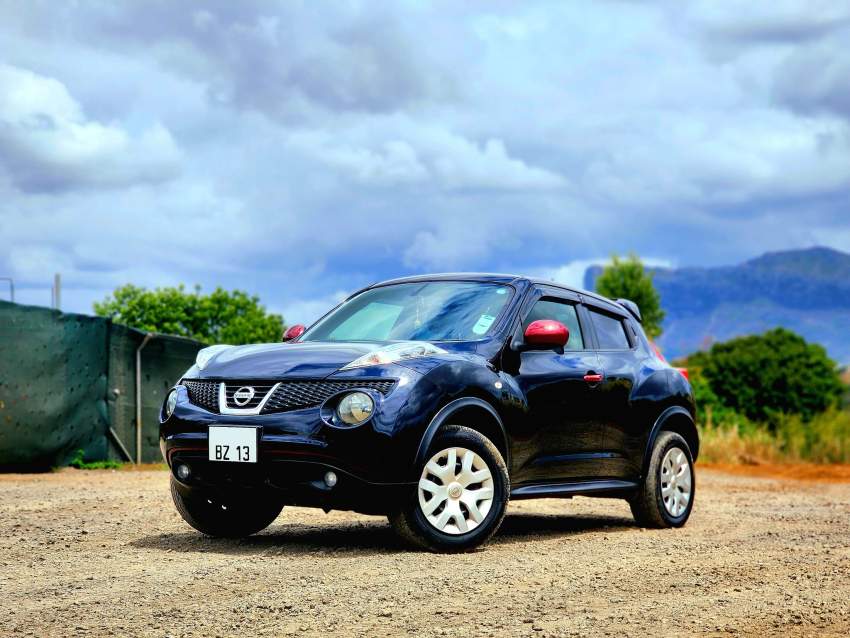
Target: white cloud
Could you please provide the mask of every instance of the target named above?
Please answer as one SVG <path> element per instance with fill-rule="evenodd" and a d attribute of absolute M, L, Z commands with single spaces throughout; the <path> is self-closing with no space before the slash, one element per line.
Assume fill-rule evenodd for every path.
<path fill-rule="evenodd" d="M 57 268 L 81 310 L 119 283 L 242 287 L 283 309 L 289 321 L 307 321 L 333 303 L 334 292 L 409 273 L 447 270 L 546 271 L 556 279 L 580 285 L 584 269 L 596 256 L 633 252 L 687 265 L 732 263 L 762 252 L 830 240 L 845 246 L 850 179 L 850 122 L 846 87 L 847 11 L 783 0 L 774 13 L 749 3 L 707 3 L 674 8 L 652 3 L 553 2 L 433 5 L 344 3 L 332 10 L 321 3 L 210 2 L 194 13 L 165 0 L 125 3 L 106 9 L 98 4 L 65 5 L 35 1 L 13 6 L 0 4 L 0 39 L 7 45 L 0 75 L 0 235 L 10 248 L 0 252 L 0 274 L 16 276 L 19 288 L 48 282 Z"/>
<path fill-rule="evenodd" d="M 445 149 L 434 157 L 434 171 L 449 188 L 469 189 L 518 190 L 552 189 L 564 187 L 567 183 L 562 177 L 550 171 L 530 165 L 519 159 L 509 156 L 504 142 L 499 139 L 489 139 L 480 146 L 453 135 L 444 139 Z"/>
<path fill-rule="evenodd" d="M 593 266 L 604 266 L 611 262 L 609 258 L 574 260 L 564 265 L 540 269 L 533 273 L 533 276 L 575 288 L 584 288 L 584 279 L 587 269 Z M 657 268 L 671 268 L 675 265 L 671 260 L 662 258 L 642 257 L 642 261 L 646 267 Z"/>
<path fill-rule="evenodd" d="M 471 264 L 485 260 L 490 252 L 490 234 L 477 229 L 472 225 L 462 229 L 462 219 L 460 224 L 454 224 L 439 231 L 418 231 L 403 254 L 404 264 L 410 267 L 445 272 L 464 269 Z"/>
<path fill-rule="evenodd" d="M 428 179 L 428 170 L 422 164 L 415 150 L 408 142 L 400 140 L 391 140 L 383 142 L 375 149 L 334 143 L 331 136 L 323 133 L 307 132 L 297 134 L 292 137 L 293 144 L 315 157 L 330 167 L 360 182 L 367 184 L 390 186 L 424 181 Z"/>
<path fill-rule="evenodd" d="M 70 190 L 83 187 L 120 187 L 142 182 L 160 182 L 174 177 L 179 169 L 180 153 L 168 130 L 156 123 L 134 135 L 114 124 L 104 124 L 86 119 L 80 106 L 60 81 L 5 64 L 0 64 L 0 167 L 6 171 L 15 185 L 25 191 Z"/>
<path fill-rule="evenodd" d="M 424 127 L 413 121 L 404 121 L 401 125 L 395 122 L 387 127 L 387 135 L 403 134 L 403 139 L 393 138 L 371 143 L 343 130 L 332 133 L 317 131 L 303 131 L 292 135 L 290 139 L 294 146 L 354 180 L 370 185 L 393 186 L 419 183 L 449 190 L 475 189 L 490 190 L 545 190 L 563 188 L 567 183 L 562 177 L 545 169 L 529 165 L 525 161 L 510 156 L 503 141 L 491 138 L 480 144 L 435 126 Z M 381 133 L 380 125 L 369 130 L 372 135 Z"/>

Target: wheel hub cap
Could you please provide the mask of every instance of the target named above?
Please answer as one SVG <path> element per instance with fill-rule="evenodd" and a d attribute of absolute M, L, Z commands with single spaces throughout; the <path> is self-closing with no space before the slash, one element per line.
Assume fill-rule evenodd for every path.
<path fill-rule="evenodd" d="M 440 451 L 433 455 L 423 469 L 418 486 L 418 499 L 421 512 L 433 527 L 441 532 L 454 535 L 464 534 L 474 529 L 483 522 L 492 506 L 494 493 L 492 473 L 483 458 L 473 451 L 460 447 L 452 447 Z"/>
<path fill-rule="evenodd" d="M 660 469 L 660 476 L 661 494 L 665 509 L 672 517 L 678 517 L 685 513 L 692 497 L 692 471 L 690 462 L 686 453 L 678 447 L 672 447 L 663 457 Z"/>

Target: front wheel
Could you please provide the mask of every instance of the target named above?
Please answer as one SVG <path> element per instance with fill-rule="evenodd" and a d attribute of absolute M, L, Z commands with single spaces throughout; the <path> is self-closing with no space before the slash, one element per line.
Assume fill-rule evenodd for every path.
<path fill-rule="evenodd" d="M 662 528 L 683 526 L 689 518 L 693 506 L 695 494 L 695 478 L 691 451 L 683 437 L 673 432 L 665 431 L 660 434 L 654 445 L 647 474 L 639 492 L 630 502 L 632 512 L 638 524 L 644 527 Z"/>
<path fill-rule="evenodd" d="M 447 426 L 438 433 L 420 470 L 420 479 L 404 504 L 388 518 L 398 534 L 414 545 L 431 551 L 444 552 L 468 551 L 485 543 L 497 530 L 505 515 L 510 489 L 509 477 L 504 460 L 493 443 L 477 431 L 461 426 Z"/>
<path fill-rule="evenodd" d="M 274 521 L 281 512 L 283 506 L 279 501 L 266 499 L 260 494 L 245 494 L 227 497 L 211 492 L 202 492 L 198 491 L 184 492 L 175 479 L 171 476 L 171 494 L 177 510 L 185 521 L 191 526 L 202 533 L 214 537 L 239 538 L 248 536 L 264 529 Z"/>

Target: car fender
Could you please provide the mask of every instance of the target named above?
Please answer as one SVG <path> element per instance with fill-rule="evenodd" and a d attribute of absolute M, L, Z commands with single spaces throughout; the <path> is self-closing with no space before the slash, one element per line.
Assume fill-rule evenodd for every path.
<path fill-rule="evenodd" d="M 696 442 L 696 446 L 691 445 L 693 457 L 695 461 L 699 451 L 698 442 L 698 434 L 691 414 L 687 408 L 679 405 L 675 405 L 665 408 L 655 421 L 650 431 L 645 447 L 642 470 L 642 475 L 646 476 L 653 448 L 656 440 L 660 432 L 666 429 L 665 425 L 669 423 L 673 419 L 687 421 L 687 425 L 688 435 L 683 434 L 687 440 L 692 437 Z M 673 430 L 678 432 L 682 429 L 678 427 Z"/>
<path fill-rule="evenodd" d="M 502 418 L 493 406 L 482 398 L 467 396 L 451 401 L 440 409 L 432 419 L 425 431 L 419 443 L 415 459 L 415 468 L 420 467 L 425 461 L 430 445 L 441 426 L 449 424 L 452 415 L 465 408 L 474 407 L 487 411 L 498 425 L 502 440 L 494 443 L 502 445 L 502 449 L 507 451 L 508 456 L 510 456 L 510 448 L 507 433 Z M 506 463 L 510 468 L 510 461 L 507 457 Z"/>

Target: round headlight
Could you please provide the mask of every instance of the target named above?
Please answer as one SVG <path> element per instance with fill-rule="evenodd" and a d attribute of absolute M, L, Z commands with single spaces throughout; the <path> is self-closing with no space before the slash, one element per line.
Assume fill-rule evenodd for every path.
<path fill-rule="evenodd" d="M 374 409 L 374 403 L 372 399 L 368 394 L 361 392 L 353 392 L 343 397 L 339 403 L 337 409 L 337 413 L 340 419 L 345 423 L 349 425 L 356 425 L 362 423 L 367 420 L 372 416 Z"/>
<path fill-rule="evenodd" d="M 168 395 L 165 403 L 164 410 L 164 420 L 167 420 L 173 413 L 176 406 L 178 393 L 176 389 L 172 389 Z"/>

